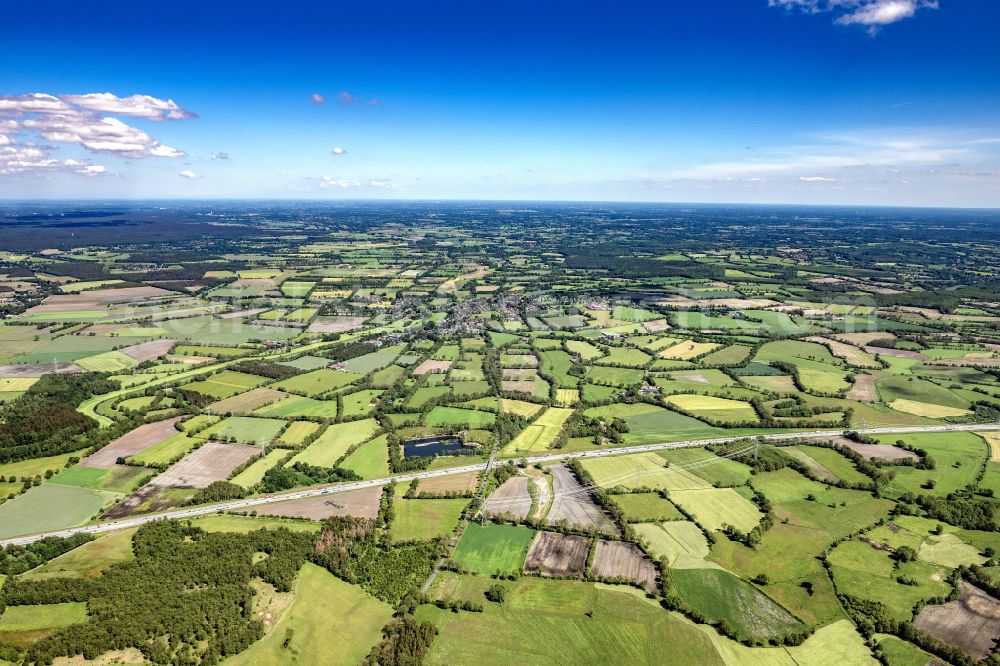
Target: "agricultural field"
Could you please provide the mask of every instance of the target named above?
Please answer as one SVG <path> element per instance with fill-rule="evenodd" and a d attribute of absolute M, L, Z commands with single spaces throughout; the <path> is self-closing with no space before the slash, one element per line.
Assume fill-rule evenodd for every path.
<path fill-rule="evenodd" d="M 490 523 L 483 525 L 473 522 L 466 527 L 452 557 L 462 567 L 478 573 L 488 574 L 516 572 L 520 571 L 536 534 L 534 530 L 525 527 Z"/>
<path fill-rule="evenodd" d="M 46 241 L 25 239 L 3 209 L 0 220 L 20 247 L 0 247 L 0 541 L 58 530 L 60 537 L 4 549 L 0 561 L 0 656 L 41 663 L 103 662 L 360 663 L 376 648 L 370 663 L 707 664 L 873 664 L 879 649 L 891 664 L 962 661 L 908 634 L 908 622 L 973 660 L 994 654 L 1000 543 L 1000 297 L 992 292 L 997 237 L 973 213 L 950 211 L 948 235 L 909 212 L 870 218 L 860 229 L 817 208 L 806 219 L 778 208 L 739 224 L 740 211 L 599 205 L 578 211 L 533 202 L 531 212 L 481 203 L 356 204 L 332 211 L 319 201 L 288 217 L 218 201 L 219 225 L 183 206 L 154 213 L 124 203 L 107 218 L 177 219 L 170 229 L 136 239 L 131 227 L 116 227 L 113 247 L 91 231 L 102 219 L 83 209 L 72 236 L 31 212 Z M 189 602 L 206 618 L 195 640 L 153 604 L 127 612 L 143 622 L 141 646 L 100 624 L 124 649 L 77 647 L 74 624 L 98 624 L 80 598 L 117 605 L 104 586 L 147 590 L 149 570 L 172 576 L 191 601 L 155 589 L 175 607 Z M 88 536 L 73 530 L 128 518 L 151 522 Z M 200 241 L 172 237 L 196 225 Z"/>

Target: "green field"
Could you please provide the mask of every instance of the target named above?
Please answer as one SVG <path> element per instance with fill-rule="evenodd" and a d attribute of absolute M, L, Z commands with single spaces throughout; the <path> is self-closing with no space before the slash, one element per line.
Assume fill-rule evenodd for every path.
<path fill-rule="evenodd" d="M 759 522 L 762 516 L 757 506 L 731 488 L 706 488 L 702 489 L 680 490 L 671 491 L 671 500 L 693 515 L 702 526 L 710 530 L 721 530 L 726 525 L 730 525 L 745 533 L 751 531 Z"/>
<path fill-rule="evenodd" d="M 226 666 L 267 666 L 273 664 L 324 664 L 352 666 L 360 662 L 381 638 L 381 628 L 391 620 L 393 610 L 389 605 L 376 599 L 360 588 L 342 581 L 316 565 L 306 563 L 300 571 L 294 585 L 292 604 L 283 610 L 276 623 L 264 637 L 245 651 L 225 661 Z"/>
<path fill-rule="evenodd" d="M 287 450 L 274 448 L 269 451 L 265 456 L 257 459 L 246 468 L 230 479 L 230 482 L 247 489 L 252 487 L 261 481 L 267 470 L 274 466 L 283 458 L 289 454 Z"/>
<path fill-rule="evenodd" d="M 270 385 L 273 388 L 312 397 L 317 397 L 360 379 L 363 375 L 356 373 L 338 371 L 325 368 L 321 368 L 276 382 Z"/>
<path fill-rule="evenodd" d="M 49 483 L 116 492 L 126 494 L 134 490 L 142 479 L 152 474 L 153 470 L 141 467 L 118 465 L 108 468 L 94 468 L 75 465 L 62 471 L 50 479 Z"/>
<path fill-rule="evenodd" d="M 135 455 L 129 457 L 128 462 L 132 464 L 137 464 L 156 467 L 168 464 L 206 441 L 202 436 L 193 437 L 183 433 L 178 433 L 154 445 Z"/>
<path fill-rule="evenodd" d="M 793 615 L 752 586 L 728 572 L 715 569 L 697 568 L 674 571 L 674 579 L 679 595 L 688 605 L 702 614 L 711 622 L 726 621 L 741 639 L 768 639 L 801 631 L 805 628 Z"/>
<path fill-rule="evenodd" d="M 465 426 L 472 429 L 480 429 L 492 425 L 495 420 L 495 415 L 489 412 L 442 406 L 436 406 L 426 415 L 426 425 L 431 427 L 444 426 Z"/>
<path fill-rule="evenodd" d="M 193 391 L 221 400 L 256 387 L 268 381 L 267 379 L 258 376 L 227 370 L 210 375 L 207 379 L 187 384 L 182 387 L 187 390 Z"/>
<path fill-rule="evenodd" d="M 465 529 L 459 542 L 452 555 L 452 559 L 462 567 L 471 571 L 486 574 L 520 572 L 526 555 L 535 534 L 534 530 L 526 527 L 491 523 L 483 525 L 472 521 Z"/>
<path fill-rule="evenodd" d="M 270 444 L 286 425 L 285 421 L 275 419 L 235 416 L 225 418 L 220 422 L 197 434 L 201 437 L 227 441 L 234 440 L 239 443 L 252 444 L 260 446 Z"/>
<path fill-rule="evenodd" d="M 253 412 L 260 416 L 280 418 L 285 417 L 304 417 L 337 419 L 337 402 L 333 400 L 321 400 L 295 395 L 257 409 Z"/>
<path fill-rule="evenodd" d="M 294 457 L 290 464 L 297 462 L 304 462 L 312 465 L 329 467 L 333 465 L 353 446 L 360 443 L 369 438 L 376 432 L 379 424 L 373 419 L 362 420 L 330 425 L 318 438 L 305 449 Z"/>
<path fill-rule="evenodd" d="M 355 472 L 365 479 L 379 478 L 389 476 L 390 472 L 387 445 L 387 435 L 381 435 L 360 446 L 344 460 L 341 466 Z"/>
<path fill-rule="evenodd" d="M 584 413 L 588 416 L 604 418 L 622 417 L 629 426 L 629 431 L 624 435 L 626 444 L 640 444 L 718 436 L 730 431 L 710 426 L 696 419 L 653 405 L 642 403 L 633 404 L 616 404 L 588 409 Z M 733 434 L 741 434 L 737 431 Z"/>
<path fill-rule="evenodd" d="M 132 538 L 136 529 L 129 529 L 102 535 L 95 539 L 57 557 L 22 575 L 23 580 L 40 580 L 63 577 L 93 577 L 99 575 L 106 568 L 113 564 L 133 560 Z"/>
<path fill-rule="evenodd" d="M 747 402 L 697 394 L 675 394 L 664 398 L 668 403 L 699 416 L 705 417 L 713 421 L 734 422 L 757 422 L 759 418 L 752 406 Z"/>
<path fill-rule="evenodd" d="M 83 622 L 87 619 L 87 604 L 82 602 L 67 602 L 61 603 L 17 606 L 8 606 L 0 617 L 0 632 L 26 632 L 63 627 Z"/>
<path fill-rule="evenodd" d="M 549 407 L 503 449 L 502 456 L 514 456 L 532 452 L 539 452 L 547 450 L 558 435 L 565 423 L 573 413 L 573 409 Z"/>
<path fill-rule="evenodd" d="M 466 499 L 396 499 L 394 503 L 395 516 L 390 528 L 394 541 L 428 540 L 450 534 L 457 526 L 462 512 L 470 501 Z"/>
<path fill-rule="evenodd" d="M 612 495 L 612 499 L 622 512 L 623 519 L 627 522 L 651 522 L 671 520 L 682 520 L 683 516 L 672 503 L 655 493 L 635 493 L 631 494 Z"/>
<path fill-rule="evenodd" d="M 88 521 L 106 506 L 122 495 L 111 492 L 49 483 L 45 483 L 29 490 L 25 493 L 0 505 L 0 539 L 29 533 L 56 530 L 79 525 Z"/>
<path fill-rule="evenodd" d="M 308 437 L 319 430 L 322 426 L 316 423 L 305 421 L 292 421 L 288 426 L 281 434 L 278 438 L 278 442 L 284 444 L 292 446 L 301 446 Z"/>
<path fill-rule="evenodd" d="M 416 619 L 434 622 L 439 632 L 425 661 L 429 665 L 492 663 L 572 664 L 602 664 L 613 663 L 636 664 L 723 664 L 718 650 L 696 625 L 676 614 L 668 613 L 634 589 L 582 582 L 551 580 L 525 577 L 511 584 L 504 605 L 487 604 L 484 613 L 454 613 L 426 605 L 419 608 Z M 481 593 L 475 601 L 482 602 Z"/>
<path fill-rule="evenodd" d="M 662 523 L 641 523 L 634 526 L 640 539 L 646 543 L 650 554 L 656 559 L 665 558 L 670 566 L 675 569 L 702 568 L 717 567 L 714 563 L 706 561 L 710 551 L 709 544 L 704 534 L 698 526 L 687 520 L 676 520 Z"/>

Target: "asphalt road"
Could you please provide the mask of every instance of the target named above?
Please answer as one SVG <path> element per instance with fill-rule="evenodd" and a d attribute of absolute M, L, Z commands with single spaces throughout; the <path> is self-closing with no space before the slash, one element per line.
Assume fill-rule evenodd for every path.
<path fill-rule="evenodd" d="M 121 529 L 136 527 L 156 520 L 189 518 L 232 510 L 251 510 L 257 506 L 281 501 L 318 496 L 386 485 L 394 481 L 402 483 L 417 479 L 425 479 L 465 472 L 485 470 L 490 463 L 486 462 L 439 470 L 418 472 L 365 481 L 351 482 L 214 504 L 201 505 L 53 531 L 29 534 L 0 540 L 0 546 L 28 544 L 49 536 L 67 537 L 79 533 L 99 534 Z M 530 464 L 579 458 L 600 457 L 666 449 L 696 447 L 757 438 L 743 436 L 658 443 L 582 452 L 558 453 L 522 458 Z M 899 434 L 933 432 L 974 431 L 1000 431 L 1000 423 L 993 424 L 894 427 L 858 429 L 861 434 Z M 766 441 L 777 442 L 807 438 L 833 437 L 843 435 L 846 430 L 823 430 L 819 431 L 774 434 L 760 436 Z"/>

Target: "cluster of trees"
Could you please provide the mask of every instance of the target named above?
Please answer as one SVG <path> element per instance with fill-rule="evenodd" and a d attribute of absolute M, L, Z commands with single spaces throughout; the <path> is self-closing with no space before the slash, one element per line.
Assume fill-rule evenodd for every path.
<path fill-rule="evenodd" d="M 285 530 L 260 530 L 246 534 L 208 532 L 177 521 L 158 521 L 140 527 L 133 539 L 134 561 L 112 565 L 96 578 L 60 578 L 38 581 L 8 580 L 2 592 L 2 601 L 8 605 L 69 602 L 88 602 L 88 621 L 60 629 L 44 637 L 27 649 L 27 662 L 50 663 L 55 657 L 81 655 L 91 660 L 110 650 L 136 648 L 153 663 L 213 663 L 246 649 L 263 635 L 263 626 L 252 614 L 250 581 L 259 576 L 280 591 L 288 591 L 297 573 L 313 549 L 313 535 Z M 266 552 L 268 556 L 255 563 L 255 553 Z"/>
<path fill-rule="evenodd" d="M 629 427 L 624 419 L 617 417 L 606 420 L 595 417 L 590 417 L 575 413 L 571 419 L 571 423 L 567 424 L 567 434 L 568 438 L 583 437 L 592 437 L 596 445 L 602 445 L 606 440 L 616 444 L 623 443 L 623 434 L 629 432 Z"/>
<path fill-rule="evenodd" d="M 249 359 L 239 361 L 227 367 L 227 369 L 248 374 L 251 374 L 277 380 L 284 379 L 301 373 L 302 371 L 293 367 L 269 361 L 256 359 Z"/>
<path fill-rule="evenodd" d="M 80 436 L 98 427 L 95 421 L 75 410 L 77 406 L 91 396 L 117 390 L 117 384 L 99 373 L 45 374 L 21 396 L 0 409 L 0 463 L 61 454 L 87 447 L 90 443 Z"/>
<path fill-rule="evenodd" d="M 972 530 L 997 531 L 999 506 L 993 499 L 979 496 L 967 490 L 961 490 L 943 497 L 922 495 L 916 499 L 917 504 L 925 511 L 928 517 L 943 521 L 953 525 Z"/>
<path fill-rule="evenodd" d="M 381 539 L 374 520 L 344 516 L 336 516 L 327 519 L 316 546 L 314 561 L 342 579 L 361 586 L 374 596 L 392 604 L 398 604 L 406 594 L 418 587 L 429 575 L 444 544 L 433 541 L 390 545 Z"/>
<path fill-rule="evenodd" d="M 417 622 L 411 617 L 406 616 L 394 620 L 383 629 L 383 639 L 362 662 L 363 666 L 376 666 L 390 664 L 401 666 L 418 666 L 422 664 L 425 656 L 437 634 L 437 629 L 429 622 Z"/>
<path fill-rule="evenodd" d="M 9 545 L 0 549 L 0 575 L 10 576 L 23 573 L 92 540 L 94 536 L 84 533 L 79 533 L 66 538 L 58 537 L 48 537 L 26 545 Z"/>
<path fill-rule="evenodd" d="M 314 466 L 303 462 L 297 462 L 289 467 L 278 465 L 268 470 L 264 475 L 262 482 L 262 491 L 270 493 L 308 485 L 335 483 L 345 481 L 356 481 L 361 480 L 360 476 L 352 470 L 338 467 L 331 468 Z"/>

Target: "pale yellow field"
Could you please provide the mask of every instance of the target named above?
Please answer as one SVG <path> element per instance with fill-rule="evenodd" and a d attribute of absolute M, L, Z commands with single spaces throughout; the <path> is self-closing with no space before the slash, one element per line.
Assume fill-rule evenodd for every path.
<path fill-rule="evenodd" d="M 888 404 L 889 406 L 898 411 L 924 417 L 933 418 L 942 418 L 956 416 L 963 416 L 971 413 L 967 410 L 904 399 L 897 399 Z"/>
<path fill-rule="evenodd" d="M 721 345 L 714 343 L 698 343 L 691 340 L 686 340 L 658 352 L 658 356 L 662 358 L 677 360 L 687 360 L 701 355 L 721 347 Z"/>
<path fill-rule="evenodd" d="M 0 378 L 0 392 L 25 391 L 40 379 L 36 377 L 27 377 L 25 378 Z"/>

